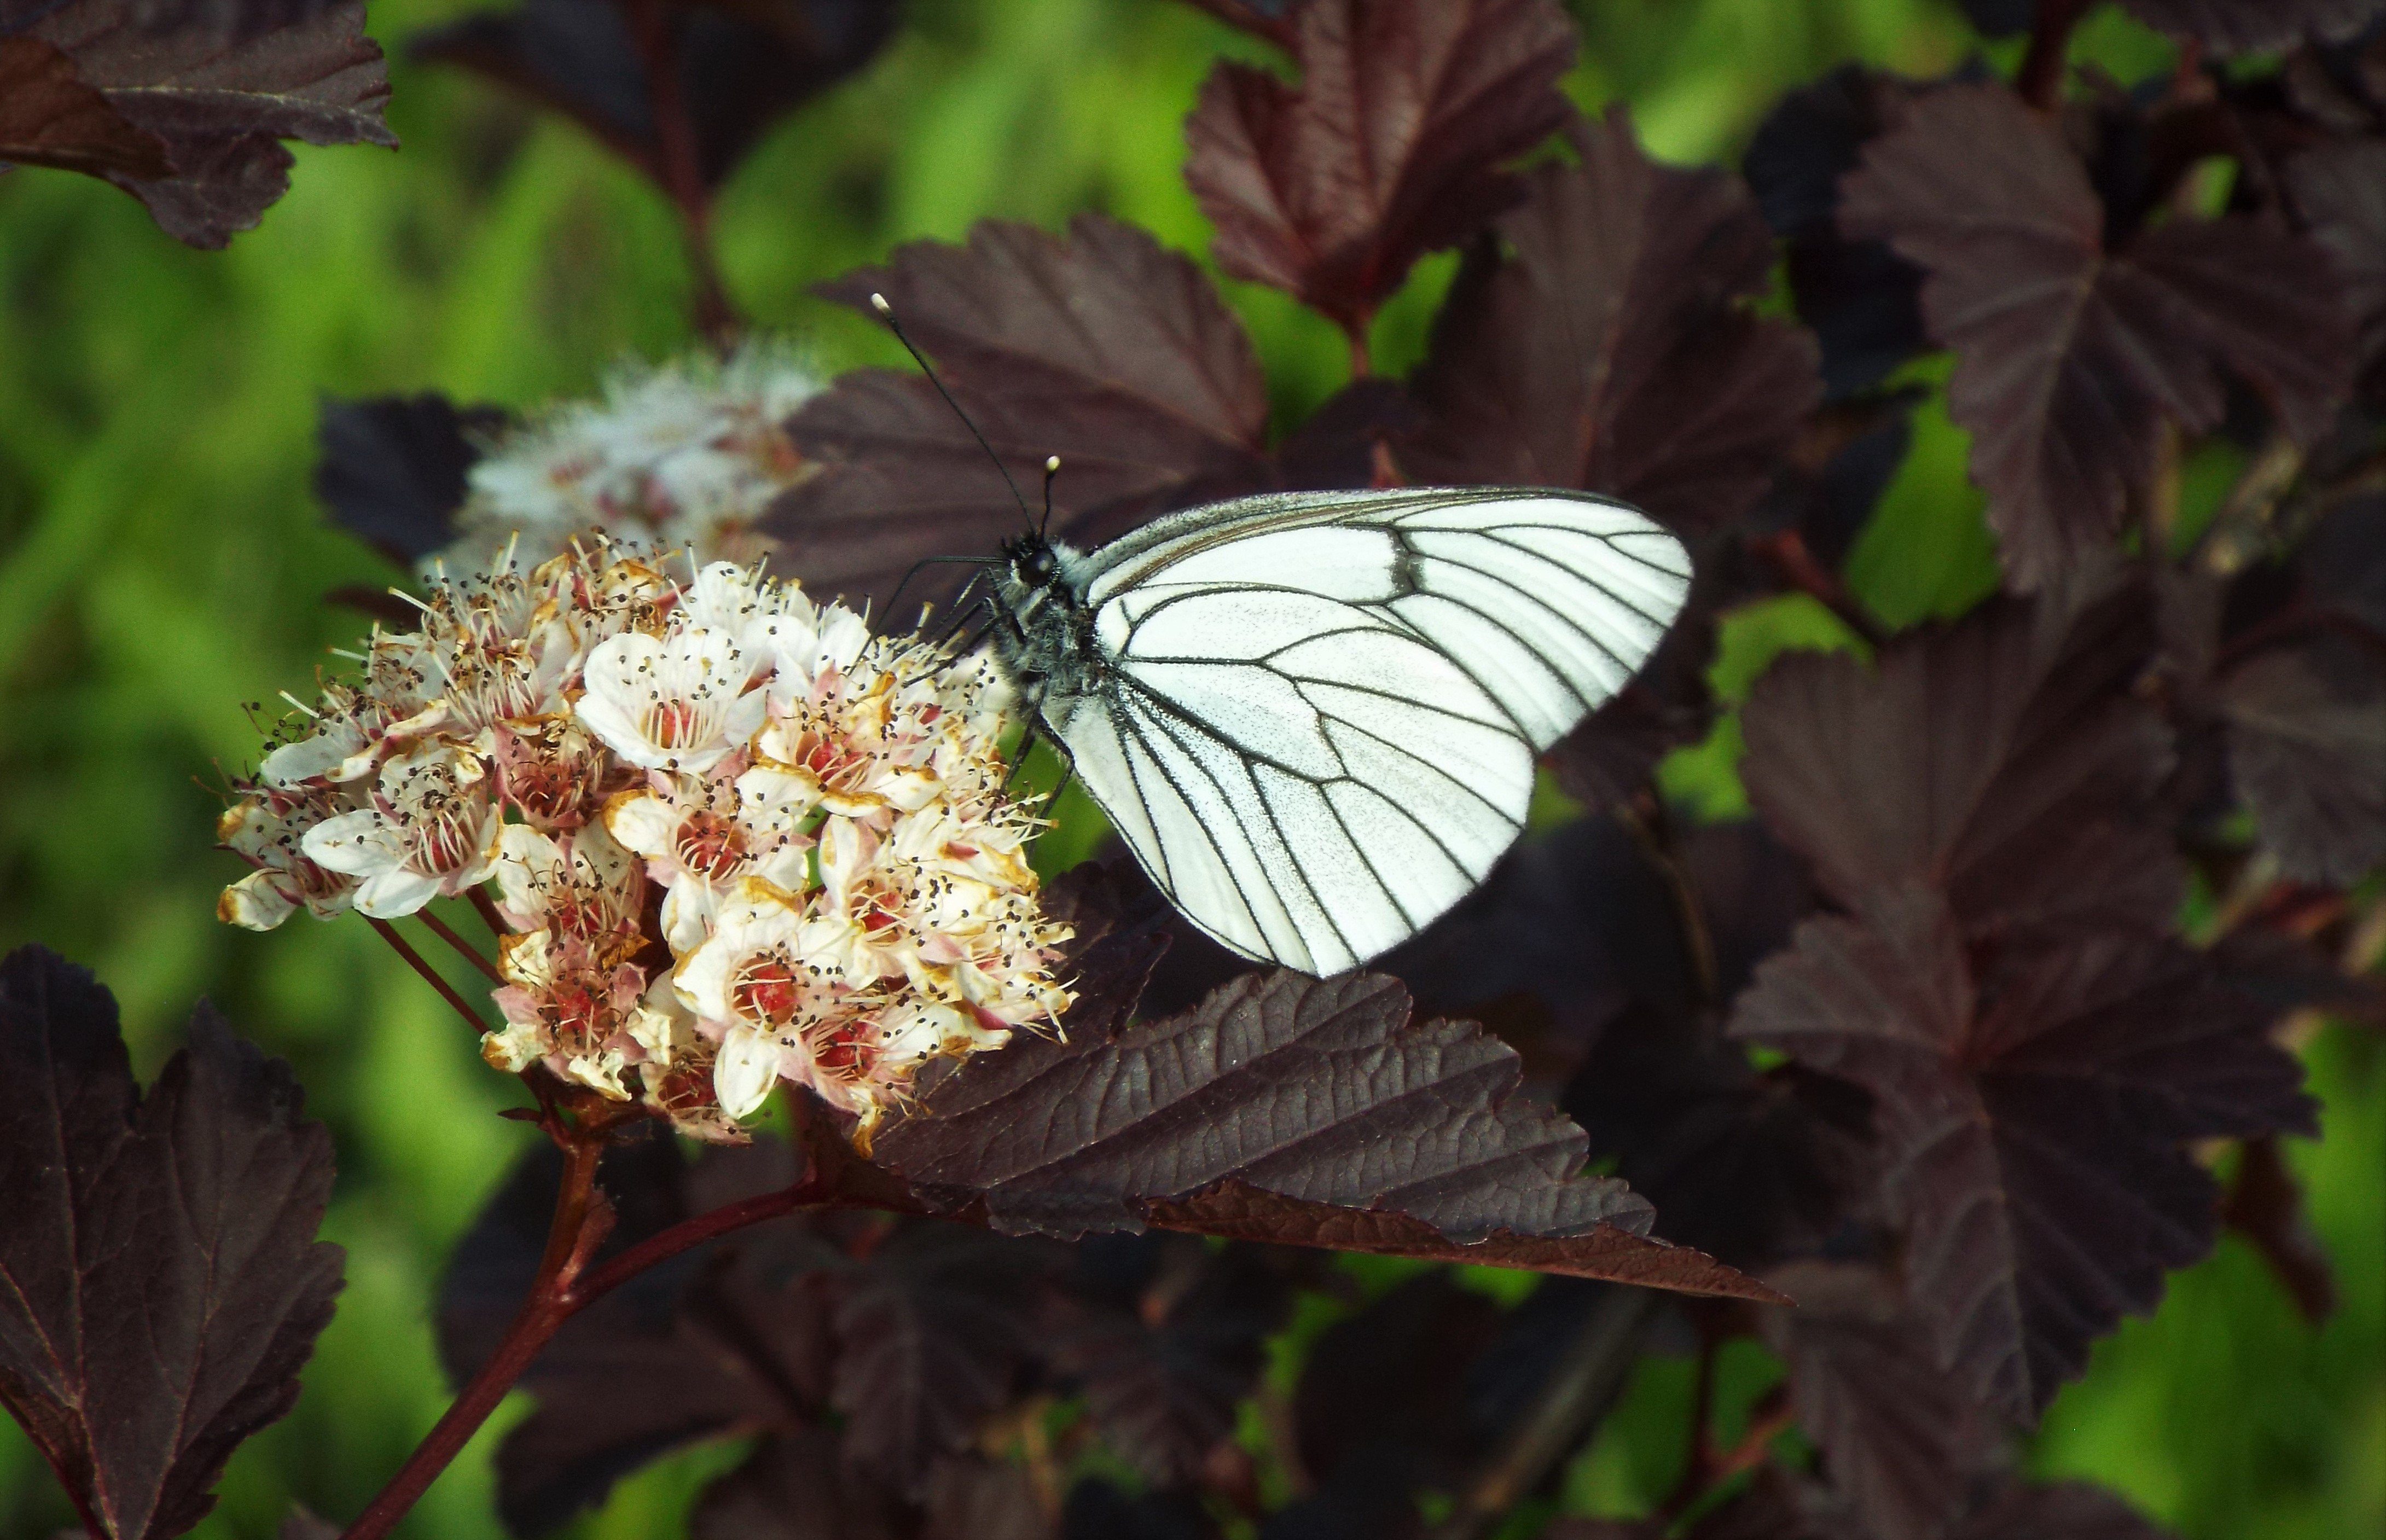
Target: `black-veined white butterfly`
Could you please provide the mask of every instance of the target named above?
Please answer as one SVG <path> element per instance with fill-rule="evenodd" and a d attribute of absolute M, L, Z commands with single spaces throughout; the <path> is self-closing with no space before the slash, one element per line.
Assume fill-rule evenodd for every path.
<path fill-rule="evenodd" d="M 1580 492 L 1513 488 L 1416 489 L 1263 495 L 1176 512 L 1086 553 L 1031 531 L 1006 543 L 986 600 L 992 655 L 1157 885 L 1201 930 L 1241 955 L 1325 976 L 1357 966 L 1413 935 L 1476 887 L 1524 828 L 1538 756 L 1623 686 L 1656 649 L 1684 602 L 1691 570 L 1681 544 L 1635 508 Z"/>

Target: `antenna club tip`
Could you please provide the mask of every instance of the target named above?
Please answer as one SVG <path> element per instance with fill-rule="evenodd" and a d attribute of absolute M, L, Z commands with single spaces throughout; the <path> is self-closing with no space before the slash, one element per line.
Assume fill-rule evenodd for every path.
<path fill-rule="evenodd" d="M 892 306 L 882 293 L 873 292 L 869 296 L 869 302 L 873 309 L 883 316 L 892 317 Z"/>
<path fill-rule="evenodd" d="M 1048 474 L 1056 473 L 1060 470 L 1061 462 L 1060 457 L 1056 455 L 1048 457 L 1044 468 Z"/>

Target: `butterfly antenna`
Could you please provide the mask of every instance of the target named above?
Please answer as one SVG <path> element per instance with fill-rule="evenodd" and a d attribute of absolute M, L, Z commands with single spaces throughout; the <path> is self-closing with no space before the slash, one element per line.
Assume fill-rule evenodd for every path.
<path fill-rule="evenodd" d="M 1039 539 L 1044 538 L 1053 513 L 1053 495 L 1054 483 L 1061 467 L 1061 458 L 1057 456 L 1048 457 L 1044 470 L 1042 519 L 1036 531 Z"/>
<path fill-rule="evenodd" d="M 920 349 L 912 343 L 884 294 L 873 292 L 869 296 L 870 303 L 916 363 L 937 393 L 979 444 L 1005 482 L 1022 513 L 1032 528 L 1035 518 L 1005 464 L 966 412 L 962 409 Z"/>

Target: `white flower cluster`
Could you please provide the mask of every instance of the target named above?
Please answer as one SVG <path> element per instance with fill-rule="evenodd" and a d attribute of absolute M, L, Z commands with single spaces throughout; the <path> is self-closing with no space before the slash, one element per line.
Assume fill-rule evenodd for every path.
<path fill-rule="evenodd" d="M 783 420 L 821 388 L 816 380 L 781 349 L 751 343 L 724 364 L 697 359 L 620 371 L 608 382 L 604 401 L 568 403 L 509 434 L 470 471 L 471 495 L 458 516 L 458 538 L 439 559 L 459 570 L 471 570 L 484 554 L 518 533 L 521 549 L 539 557 L 565 551 L 574 539 L 595 529 L 651 550 L 693 550 L 699 560 L 755 561 L 771 545 L 754 527 L 773 498 L 812 469 L 785 436 Z"/>
<path fill-rule="evenodd" d="M 1001 686 L 982 658 L 958 661 L 918 638 L 873 637 L 860 616 L 732 563 L 712 563 L 682 586 L 646 561 L 602 547 L 433 589 L 421 631 L 371 636 L 356 682 L 335 682 L 236 794 L 220 835 L 257 870 L 223 892 L 220 918 L 262 931 L 304 908 L 389 920 L 493 883 L 505 985 L 494 994 L 508 1027 L 483 1037 L 484 1057 L 509 1071 L 536 1063 L 609 1097 L 644 1099 L 692 1133 L 729 1139 L 782 1079 L 808 1086 L 868 1126 L 903 1094 L 923 1061 L 1000 1045 L 1015 1027 L 1056 1017 L 1069 1000 L 1048 971 L 1066 928 L 1044 919 L 1023 848 L 1036 821 L 1003 793 Z"/>

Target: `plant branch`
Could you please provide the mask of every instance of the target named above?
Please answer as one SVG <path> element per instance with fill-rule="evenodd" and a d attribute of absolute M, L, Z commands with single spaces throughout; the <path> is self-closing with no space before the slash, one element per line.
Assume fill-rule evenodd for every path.
<path fill-rule="evenodd" d="M 1435 1540 L 1476 1540 L 1495 1531 L 1516 1502 L 1530 1495 L 1580 1444 L 1620 1391 L 1662 1297 L 1657 1291 L 1620 1284 L 1608 1287 L 1589 1308 L 1542 1387 L 1469 1483 L 1449 1519 L 1435 1533 Z"/>
<path fill-rule="evenodd" d="M 484 885 L 476 884 L 468 891 L 469 900 L 491 933 L 494 939 L 500 941 L 513 933 L 498 912 Z"/>
<path fill-rule="evenodd" d="M 655 124 L 662 186 L 680 214 L 696 288 L 694 306 L 696 324 L 716 345 L 725 347 L 735 340 L 743 325 L 721 281 L 710 232 L 710 193 L 705 182 L 694 124 L 688 111 L 678 67 L 674 15 L 661 0 L 626 0 L 626 7 L 644 67 L 649 111 Z"/>
<path fill-rule="evenodd" d="M 1845 582 L 1813 554 L 1797 530 L 1787 530 L 1752 543 L 1790 586 L 1819 601 L 1840 620 L 1876 649 L 1888 640 L 1885 631 L 1846 587 Z"/>
<path fill-rule="evenodd" d="M 595 1176 L 605 1144 L 601 1133 L 584 1132 L 566 1142 L 566 1166 L 537 1278 L 501 1342 L 402 1467 L 343 1534 L 343 1540 L 379 1540 L 397 1523 L 473 1436 L 557 1330 L 587 1300 L 572 1287 L 613 1221 L 611 1207 L 595 1188 Z"/>
<path fill-rule="evenodd" d="M 1683 1513 L 1711 1482 L 1714 1453 L 1708 1431 L 1712 1420 L 1718 1341 L 1715 1334 L 1702 1321 L 1682 1472 L 1675 1487 L 1657 1510 L 1660 1517 L 1670 1521 Z"/>
<path fill-rule="evenodd" d="M 437 918 L 427 908 L 418 912 L 418 918 L 436 935 L 495 983 L 503 984 L 506 981 L 496 965 L 471 946 L 450 927 Z"/>
<path fill-rule="evenodd" d="M 487 1031 L 486 1025 L 461 995 L 446 981 L 400 935 L 389 921 L 367 915 L 367 920 L 414 970 L 418 972 L 465 1021 L 477 1035 Z"/>
<path fill-rule="evenodd" d="M 2028 103 L 2042 110 L 2050 109 L 2059 102 L 2069 35 L 2089 5 L 2089 0 L 2040 0 L 2031 37 L 2015 81 L 2016 91 Z"/>

